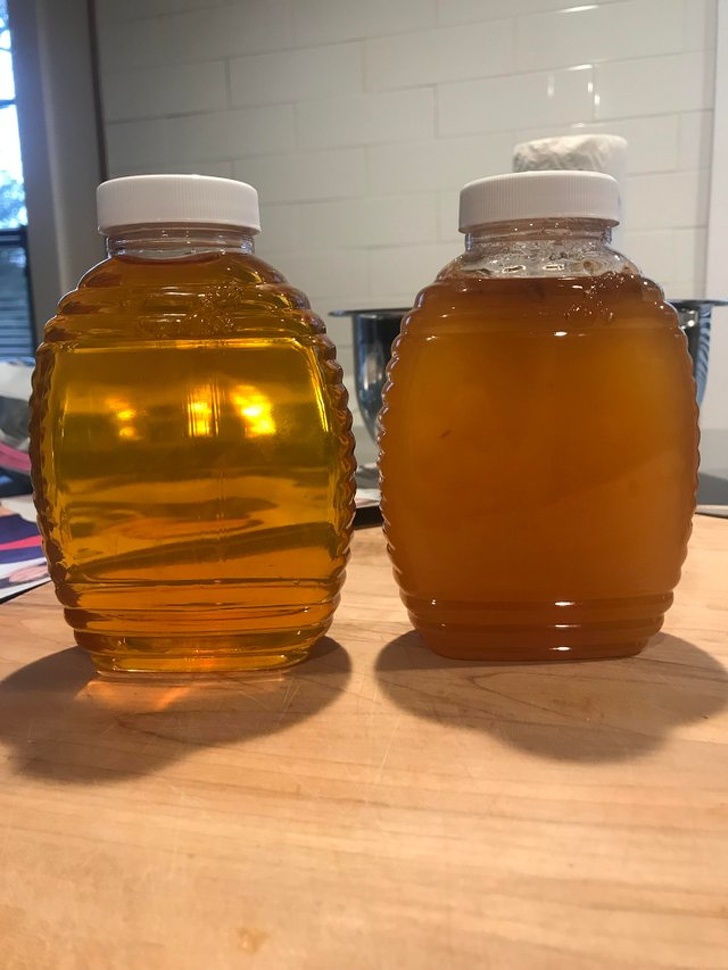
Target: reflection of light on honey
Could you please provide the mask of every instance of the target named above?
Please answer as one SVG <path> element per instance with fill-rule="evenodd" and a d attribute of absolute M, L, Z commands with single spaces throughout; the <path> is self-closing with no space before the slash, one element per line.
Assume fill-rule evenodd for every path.
<path fill-rule="evenodd" d="M 116 423 L 116 428 L 118 437 L 123 440 L 133 440 L 138 438 L 139 436 L 133 424 L 134 419 L 137 417 L 137 410 L 131 406 L 128 402 L 120 398 L 115 397 L 111 397 L 106 400 L 107 407 L 113 412 Z"/>
<path fill-rule="evenodd" d="M 188 432 L 191 437 L 209 437 L 217 430 L 215 418 L 208 389 L 207 396 L 202 396 L 201 389 L 197 389 L 194 396 L 190 396 L 187 405 L 187 424 Z"/>
<path fill-rule="evenodd" d="M 87 695 L 100 706 L 107 708 L 117 714 L 141 714 L 162 712 L 174 707 L 177 702 L 184 701 L 191 693 L 193 688 L 189 686 L 172 686 L 149 684 L 138 684 L 133 692 L 129 692 L 128 685 L 96 678 L 90 681 L 79 691 L 77 698 Z"/>
<path fill-rule="evenodd" d="M 236 409 L 245 423 L 246 434 L 250 436 L 260 436 L 271 435 L 276 432 L 276 425 L 272 415 L 272 407 L 270 399 L 256 388 L 248 385 L 239 385 L 238 390 L 231 394 L 231 399 Z"/>

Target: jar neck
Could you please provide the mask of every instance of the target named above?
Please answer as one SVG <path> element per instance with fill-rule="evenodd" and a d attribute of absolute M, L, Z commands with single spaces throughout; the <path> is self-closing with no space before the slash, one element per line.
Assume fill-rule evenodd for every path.
<path fill-rule="evenodd" d="M 547 244 L 551 243 L 562 246 L 577 242 L 581 244 L 610 247 L 613 227 L 610 222 L 598 219 L 570 218 L 572 219 L 545 219 L 496 223 L 474 227 L 465 234 L 465 250 L 469 253 L 495 245 L 507 248 L 517 244 Z"/>
<path fill-rule="evenodd" d="M 218 252 L 234 252 L 252 255 L 254 251 L 253 233 L 249 230 L 235 227 L 152 225 L 145 226 L 121 227 L 112 231 L 107 238 L 107 251 L 109 256 L 124 256 L 152 260 L 169 260 Z"/>
<path fill-rule="evenodd" d="M 610 245 L 612 222 L 599 219 L 562 219 L 545 219 L 493 224 L 473 228 L 466 236 L 465 251 L 443 273 L 458 275 L 466 274 L 471 278 L 522 278 L 591 277 L 608 273 L 639 274 L 639 269 Z"/>

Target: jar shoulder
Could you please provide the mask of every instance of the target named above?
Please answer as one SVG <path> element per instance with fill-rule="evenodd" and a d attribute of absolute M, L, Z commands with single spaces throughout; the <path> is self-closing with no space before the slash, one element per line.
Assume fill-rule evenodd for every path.
<path fill-rule="evenodd" d="M 259 258 L 246 254 L 211 253 L 187 258 L 151 261 L 122 257 L 109 258 L 88 271 L 75 289 L 61 299 L 56 315 L 46 325 L 45 340 L 98 339 L 129 336 L 164 339 L 174 337 L 215 337 L 261 330 L 301 336 L 319 336 L 325 340 L 325 325 L 312 310 L 305 294 L 287 282 L 283 275 Z"/>
<path fill-rule="evenodd" d="M 631 270 L 601 273 L 591 276 L 502 276 L 463 272 L 459 261 L 455 261 L 419 293 L 413 309 L 403 321 L 402 335 L 439 331 L 445 333 L 469 328 L 478 333 L 493 329 L 518 333 L 524 330 L 534 332 L 544 327 L 553 330 L 589 330 L 601 326 L 613 329 L 653 327 L 679 329 L 676 311 L 666 302 L 661 288 L 652 281 Z"/>

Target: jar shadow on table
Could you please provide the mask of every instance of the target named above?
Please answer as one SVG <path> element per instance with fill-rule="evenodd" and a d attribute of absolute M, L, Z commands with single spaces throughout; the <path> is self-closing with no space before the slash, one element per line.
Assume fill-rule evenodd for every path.
<path fill-rule="evenodd" d="M 641 757 L 667 743 L 671 732 L 683 725 L 708 719 L 725 707 L 728 696 L 728 672 L 717 660 L 691 643 L 666 634 L 657 635 L 639 656 L 619 660 L 568 662 L 549 664 L 515 664 L 462 662 L 445 659 L 427 649 L 419 635 L 412 630 L 387 644 L 378 656 L 376 667 L 377 679 L 386 696 L 399 707 L 423 719 L 458 728 L 490 734 L 497 741 L 543 758 L 564 762 L 590 763 L 624 761 Z"/>
<path fill-rule="evenodd" d="M 99 783 L 152 773 L 201 749 L 246 742 L 289 729 L 329 706 L 345 689 L 351 674 L 350 656 L 334 639 L 325 636 L 302 664 L 284 671 L 178 682 L 118 681 L 99 678 L 84 652 L 77 648 L 63 650 L 24 667 L 0 682 L 0 741 L 10 748 L 13 767 L 23 775 L 70 783 Z"/>

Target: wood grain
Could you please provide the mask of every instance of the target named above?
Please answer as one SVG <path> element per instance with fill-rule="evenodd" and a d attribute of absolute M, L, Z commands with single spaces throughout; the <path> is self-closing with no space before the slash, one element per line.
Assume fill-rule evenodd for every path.
<path fill-rule="evenodd" d="M 5 970 L 252 968 L 259 970 L 351 968 L 571 970 L 575 968 L 722 968 L 728 966 L 728 615 L 728 521 L 698 517 L 684 577 L 664 632 L 638 658 L 597 663 L 516 666 L 449 663 L 427 652 L 410 630 L 394 586 L 378 528 L 359 531 L 338 619 L 314 659 L 286 674 L 179 686 L 120 685 L 95 680 L 83 655 L 75 650 L 48 586 L 0 607 L 0 772 L 0 966 Z"/>

